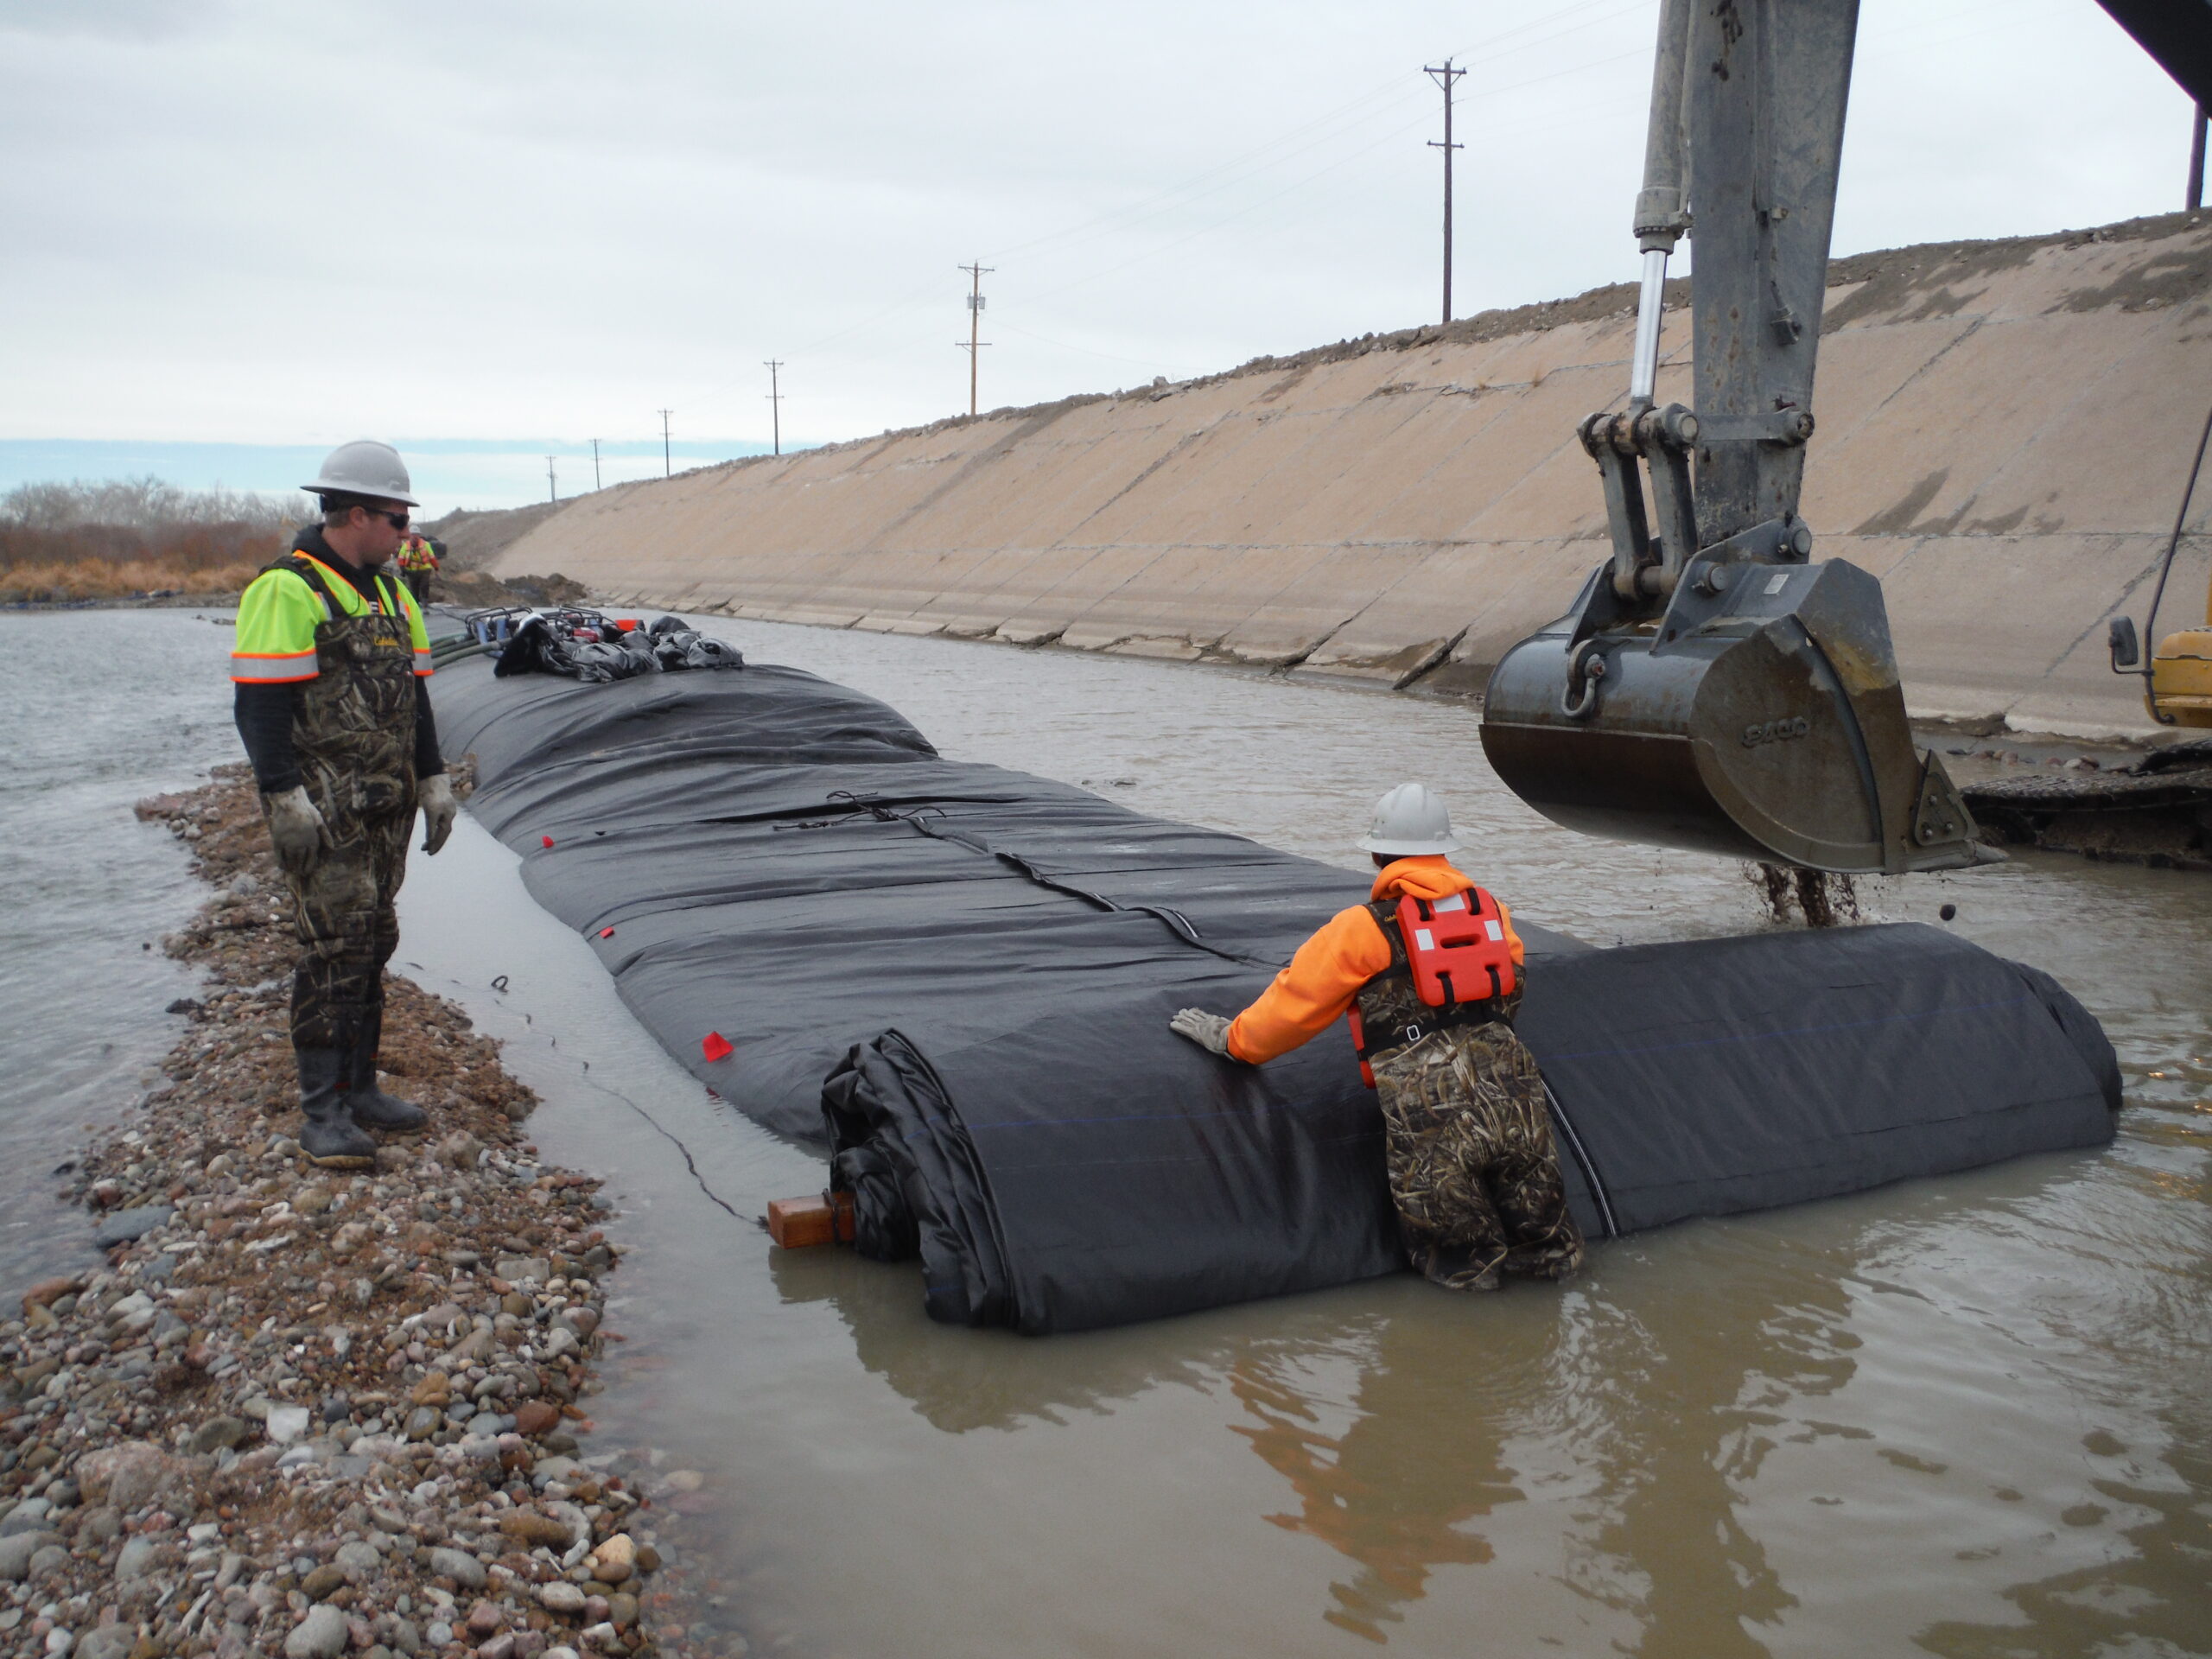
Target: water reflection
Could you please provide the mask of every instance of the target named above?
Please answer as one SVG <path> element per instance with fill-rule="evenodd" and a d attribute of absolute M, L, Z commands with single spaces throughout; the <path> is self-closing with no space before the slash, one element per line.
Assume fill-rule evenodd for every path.
<path fill-rule="evenodd" d="M 1319 1539 L 1357 1566 L 1356 1575 L 1328 1586 L 1334 1604 L 1319 1615 L 1328 1623 L 1378 1644 L 1387 1640 L 1383 1626 L 1402 1620 L 1401 1605 L 1421 1599 L 1434 1567 L 1487 1565 L 1496 1554 L 1487 1539 L 1464 1524 L 1522 1496 L 1504 1463 L 1496 1413 L 1469 1395 L 1481 1392 L 1465 1369 L 1433 1371 L 1391 1351 L 1409 1329 L 1384 1321 L 1365 1338 L 1334 1350 L 1356 1359 L 1359 1379 L 1349 1423 L 1332 1434 L 1314 1387 L 1315 1362 L 1331 1351 L 1262 1344 L 1240 1356 L 1229 1370 L 1229 1389 L 1253 1421 L 1229 1425 L 1293 1489 L 1300 1508 L 1263 1517 L 1275 1526 Z M 1484 1364 L 1541 1363 L 1541 1355 L 1490 1351 Z"/>
<path fill-rule="evenodd" d="M 1127 1329 L 1035 1340 L 1001 1329 L 970 1330 L 932 1325 L 923 1312 L 919 1263 L 884 1264 L 863 1260 L 847 1249 L 772 1251 L 768 1266 L 781 1299 L 787 1304 L 830 1302 L 852 1334 L 855 1356 L 866 1370 L 882 1377 L 936 1428 L 955 1435 L 981 1429 L 1012 1429 L 1031 1421 L 1056 1424 L 1167 1383 L 1205 1388 L 1231 1348 L 1226 1338 L 1196 1336 L 1184 1342 L 1130 1341 Z"/>
<path fill-rule="evenodd" d="M 1896 1606 L 1870 1622 L 1942 1655 L 2088 1653 L 2120 1631 L 2202 1642 L 2212 1624 L 2172 1591 L 2190 1575 L 2196 1495 L 2212 1488 L 2203 1427 L 2097 1432 L 2083 1447 L 2101 1463 L 2094 1512 L 2044 1465 L 2070 1372 L 2101 1346 L 2180 1357 L 2143 1315 L 2087 1285 L 2044 1306 L 2037 1287 L 2078 1255 L 2076 1224 L 2105 1233 L 2122 1275 L 2138 1254 L 2171 1260 L 2171 1237 L 2127 1208 L 2127 1194 L 2158 1190 L 2166 1220 L 2201 1216 L 2209 1193 L 2201 1169 L 2186 1194 L 2120 1181 L 2100 1154 L 2056 1156 L 1952 1182 L 1903 1187 L 1778 1216 L 1697 1224 L 1599 1248 L 1590 1274 L 1571 1287 L 1515 1287 L 1497 1298 L 1452 1298 L 1408 1275 L 1328 1294 L 1051 1342 L 928 1326 L 911 1267 L 883 1268 L 841 1251 L 779 1253 L 771 1268 L 785 1300 L 833 1306 L 861 1362 L 944 1433 L 1027 1432 L 1136 1408 L 1164 1385 L 1205 1395 L 1275 1484 L 1247 1513 L 1273 1530 L 1326 1547 L 1327 1555 L 1294 1555 L 1312 1591 L 1301 1616 L 1344 1639 L 1433 1649 L 1433 1619 L 1413 1624 L 1414 1608 L 1434 1598 L 1541 1641 L 1575 1605 L 1620 1649 L 1656 1659 L 1735 1659 L 1849 1641 L 1855 1620 L 1837 1601 L 1838 1556 L 1897 1560 Z M 2019 1582 L 1996 1548 L 1961 1548 L 1993 1507 L 2106 1537 L 2101 1560 Z M 2044 1372 L 2011 1371 L 2012 1396 L 1994 1395 L 1978 1354 L 1992 1337 L 2043 1354 Z M 1898 1350 L 1904 1331 L 1937 1383 L 1864 1364 L 1870 1343 Z M 1943 1391 L 1958 1385 L 1983 1398 L 1992 1443 L 1975 1445 Z M 1529 1599 L 1531 1541 L 1556 1605 L 1539 1621 L 1499 1611 Z M 2110 1329 L 2069 1328 L 2083 1301 L 2110 1306 Z M 1963 1344 L 1975 1376 L 1946 1379 L 1946 1344 Z M 1982 1623 L 1930 1616 L 1934 1606 L 1986 1606 Z M 2129 1449 L 2164 1437 L 2195 1449 L 2175 1458 Z M 2031 1622 L 2033 1643 L 1996 1614 L 2009 1601 Z M 1963 1246 L 1986 1262 L 1963 1281 L 1951 1256 Z M 1216 1510 L 1222 1548 L 1249 1554 Z M 2202 1279 L 2183 1298 L 2202 1308 Z"/>

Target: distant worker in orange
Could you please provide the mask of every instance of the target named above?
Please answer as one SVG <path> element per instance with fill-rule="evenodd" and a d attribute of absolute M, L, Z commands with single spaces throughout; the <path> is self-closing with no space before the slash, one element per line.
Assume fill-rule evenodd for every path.
<path fill-rule="evenodd" d="M 430 600 L 431 579 L 440 564 L 437 550 L 418 528 L 410 531 L 403 542 L 397 556 L 397 567 L 409 589 L 419 606 L 427 606 Z"/>
<path fill-rule="evenodd" d="M 1512 1027 L 1524 982 L 1524 950 L 1506 909 L 1446 859 L 1458 843 L 1443 800 L 1420 785 L 1408 782 L 1381 798 L 1363 848 L 1378 868 L 1369 904 L 1345 908 L 1307 940 L 1261 997 L 1234 1019 L 1189 1007 L 1169 1021 L 1174 1032 L 1227 1058 L 1258 1065 L 1302 1046 L 1350 1013 L 1353 1041 L 1385 1116 L 1387 1168 L 1403 1241 L 1412 1261 L 1431 1279 L 1452 1289 L 1497 1289 L 1503 1272 L 1562 1279 L 1581 1266 L 1584 1242 L 1568 1211 L 1540 1070 Z"/>

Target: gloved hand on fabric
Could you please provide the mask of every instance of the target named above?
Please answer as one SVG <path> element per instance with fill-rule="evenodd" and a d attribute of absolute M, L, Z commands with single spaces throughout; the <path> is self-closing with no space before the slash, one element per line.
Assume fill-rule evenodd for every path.
<path fill-rule="evenodd" d="M 457 811 L 457 802 L 447 774 L 440 773 L 423 780 L 418 789 L 418 801 L 424 817 L 425 836 L 423 849 L 428 855 L 435 855 L 448 841 Z"/>
<path fill-rule="evenodd" d="M 264 795 L 264 803 L 276 855 L 282 868 L 296 874 L 310 868 L 327 842 L 327 824 L 302 785 L 281 793 Z"/>
<path fill-rule="evenodd" d="M 1169 1021 L 1170 1029 L 1211 1052 L 1224 1058 L 1234 1058 L 1228 1047 L 1227 1038 L 1231 1021 L 1229 1018 L 1193 1007 L 1179 1010 Z"/>

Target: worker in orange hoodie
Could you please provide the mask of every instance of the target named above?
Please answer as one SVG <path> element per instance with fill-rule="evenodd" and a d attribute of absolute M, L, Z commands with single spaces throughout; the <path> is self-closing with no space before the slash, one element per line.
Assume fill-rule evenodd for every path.
<path fill-rule="evenodd" d="M 1503 1271 L 1560 1279 L 1580 1267 L 1584 1243 L 1568 1211 L 1540 1070 L 1511 1025 L 1522 996 L 1524 951 L 1507 911 L 1444 856 L 1458 848 L 1444 802 L 1421 785 L 1406 783 L 1381 798 L 1369 836 L 1359 842 L 1378 868 L 1370 904 L 1344 909 L 1304 944 L 1265 992 L 1234 1020 L 1192 1007 L 1173 1015 L 1170 1028 L 1220 1056 L 1260 1065 L 1307 1042 L 1351 1012 L 1354 1042 L 1384 1114 L 1388 1173 L 1408 1255 L 1429 1278 L 1452 1289 L 1497 1289 Z"/>

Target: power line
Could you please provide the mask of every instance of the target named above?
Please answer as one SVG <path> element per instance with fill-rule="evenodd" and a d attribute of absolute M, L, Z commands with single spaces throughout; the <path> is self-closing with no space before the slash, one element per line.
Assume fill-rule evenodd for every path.
<path fill-rule="evenodd" d="M 968 351 L 970 360 L 970 418 L 978 414 L 978 368 L 980 350 L 990 343 L 980 341 L 978 336 L 981 314 L 985 308 L 985 298 L 981 292 L 980 279 L 982 275 L 995 271 L 995 268 L 981 266 L 980 261 L 958 268 L 971 274 L 971 291 L 967 299 L 970 319 L 969 340 L 965 342 L 954 342 Z"/>
<path fill-rule="evenodd" d="M 662 409 L 657 411 L 663 420 L 664 429 L 664 476 L 672 476 L 672 463 L 671 455 L 669 421 L 673 410 L 670 409 Z"/>
<path fill-rule="evenodd" d="M 1044 293 L 1028 296 L 1032 302 L 1057 296 L 1214 233 L 1249 214 L 1297 192 L 1319 178 L 1425 124 L 1429 117 L 1424 115 L 1395 128 L 1361 148 L 1344 153 L 1274 192 L 1180 236 L 1136 254 L 1117 264 L 1096 270 Z M 1500 95 L 1632 59 L 1649 57 L 1650 48 L 1644 46 L 1521 81 L 1481 90 Z"/>
<path fill-rule="evenodd" d="M 1429 147 L 1440 149 L 1443 156 L 1442 284 L 1442 322 L 1448 325 L 1452 320 L 1453 199 L 1452 177 L 1452 152 L 1464 146 L 1452 141 L 1453 86 L 1467 71 L 1454 67 L 1452 60 L 1447 56 L 1441 67 L 1424 66 L 1424 72 L 1442 89 L 1444 105 L 1443 141 L 1429 141 Z"/>
<path fill-rule="evenodd" d="M 1189 204 L 1263 169 L 1341 137 L 1325 130 L 1280 156 L 1268 154 L 1371 104 L 1402 104 L 1414 95 L 1400 77 L 1395 77 L 1258 146 L 1126 206 L 1032 239 L 996 250 L 988 257 L 1001 257 L 1109 227 L 1116 220 Z M 1477 66 L 1490 64 L 1542 46 L 1587 28 L 1650 9 L 1654 0 L 1585 0 L 1563 12 L 1506 30 L 1452 56 Z M 1601 16 L 1570 23 L 1566 20 L 1610 6 Z M 1512 44 L 1516 37 L 1540 30 L 1550 30 Z"/>
<path fill-rule="evenodd" d="M 780 440 L 779 408 L 781 398 L 779 378 L 782 360 L 765 360 L 765 365 L 771 369 L 772 391 L 767 397 L 772 404 L 772 429 L 773 435 L 773 454 L 780 456 Z"/>

